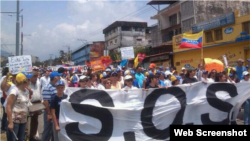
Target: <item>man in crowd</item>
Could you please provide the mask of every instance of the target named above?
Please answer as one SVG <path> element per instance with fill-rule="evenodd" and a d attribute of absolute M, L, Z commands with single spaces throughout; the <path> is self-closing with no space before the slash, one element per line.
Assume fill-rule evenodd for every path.
<path fill-rule="evenodd" d="M 61 74 L 55 71 L 50 73 L 50 82 L 44 89 L 42 93 L 43 98 L 44 102 L 43 102 L 46 108 L 44 114 L 44 130 L 42 136 L 42 141 L 48 141 L 52 138 L 53 141 L 53 137 L 51 137 L 51 136 L 52 132 L 52 117 L 50 107 L 51 97 L 55 95 L 56 95 L 57 91 L 55 85 L 58 80 L 60 80 L 60 78 Z"/>
<path fill-rule="evenodd" d="M 30 100 L 32 104 L 33 105 L 39 103 L 43 102 L 42 101 L 40 82 L 38 81 L 39 71 L 38 69 L 34 68 L 33 69 L 33 75 L 30 79 L 30 83 L 29 86 L 33 92 L 32 97 L 31 95 L 31 100 Z M 36 134 L 38 130 L 38 119 L 39 113 L 40 115 L 42 111 L 36 111 L 38 112 L 34 112 L 31 117 L 30 128 L 30 134 L 29 141 L 34 141 L 38 140 L 38 137 L 35 137 Z"/>
<path fill-rule="evenodd" d="M 145 78 L 145 76 L 141 73 L 142 69 L 142 67 L 138 65 L 136 68 L 136 72 L 135 77 L 136 81 L 139 83 L 139 87 L 142 88 L 143 86 L 143 81 Z"/>
<path fill-rule="evenodd" d="M 41 87 L 41 91 L 43 91 L 44 88 L 48 85 L 50 81 L 50 76 L 49 78 L 50 72 L 48 69 L 46 69 L 45 76 L 43 76 L 40 80 Z"/>
<path fill-rule="evenodd" d="M 247 70 L 243 65 L 244 61 L 243 59 L 238 59 L 237 63 L 239 64 L 234 68 L 236 69 L 236 73 L 239 79 L 242 80 L 243 79 L 243 75 L 242 75 L 244 71 L 248 71 Z"/>

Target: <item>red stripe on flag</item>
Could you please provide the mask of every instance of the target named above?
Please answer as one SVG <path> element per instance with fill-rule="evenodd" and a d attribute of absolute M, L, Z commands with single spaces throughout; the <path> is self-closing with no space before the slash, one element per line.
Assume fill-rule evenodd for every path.
<path fill-rule="evenodd" d="M 199 45 L 192 44 L 185 42 L 184 42 L 180 44 L 179 49 L 186 48 L 202 48 L 202 43 L 197 44 Z"/>

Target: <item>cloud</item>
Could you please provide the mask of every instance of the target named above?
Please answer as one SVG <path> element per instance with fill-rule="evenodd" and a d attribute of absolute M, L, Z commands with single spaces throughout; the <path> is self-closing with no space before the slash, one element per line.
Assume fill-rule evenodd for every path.
<path fill-rule="evenodd" d="M 71 1 L 67 2 L 67 9 L 66 7 L 67 15 L 62 16 L 64 22 L 53 26 L 47 26 L 47 23 L 40 23 L 33 31 L 29 37 L 24 37 L 24 54 L 31 54 L 37 56 L 42 60 L 49 59 L 50 55 L 48 54 L 53 54 L 59 57 L 59 50 L 63 50 L 65 51 L 68 49 L 64 46 L 70 46 L 72 50 L 77 49 L 82 43 L 76 39 L 85 39 L 89 41 L 99 41 L 104 40 L 104 36 L 102 32 L 103 29 L 117 20 L 134 21 L 144 21 L 146 20 L 136 16 L 129 16 L 125 19 L 120 19 L 134 11 L 138 10 L 145 11 L 146 8 L 140 9 L 141 7 L 146 6 L 146 3 L 140 3 L 132 1 L 95 1 L 91 2 L 87 0 L 79 0 L 77 1 Z"/>

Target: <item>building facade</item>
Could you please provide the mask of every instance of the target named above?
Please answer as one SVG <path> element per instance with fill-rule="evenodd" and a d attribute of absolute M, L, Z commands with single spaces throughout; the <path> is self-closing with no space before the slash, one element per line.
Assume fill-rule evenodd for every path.
<path fill-rule="evenodd" d="M 149 38 L 147 35 L 147 23 L 145 22 L 131 22 L 121 21 L 117 21 L 106 27 L 103 31 L 104 36 L 105 34 L 105 43 L 106 49 L 110 51 L 110 52 L 115 51 L 119 51 L 119 48 L 131 46 L 146 46 L 150 43 Z"/>
<path fill-rule="evenodd" d="M 232 12 L 238 9 L 239 9 L 240 15 L 242 15 L 242 16 L 247 14 L 250 13 L 250 3 L 246 1 L 208 1 L 202 0 L 196 1 L 198 0 L 195 0 L 191 1 L 181 1 L 181 21 L 182 33 L 187 32 L 191 30 L 192 25 L 198 23 L 214 18 L 227 13 Z"/>
<path fill-rule="evenodd" d="M 84 45 L 79 47 L 79 48 L 72 52 L 71 57 L 72 55 L 72 61 L 73 61 L 75 65 L 85 65 L 85 62 L 88 61 L 94 61 L 100 59 L 104 52 L 105 46 L 105 42 L 103 41 L 98 41 L 96 42 L 95 42 L 87 44 Z"/>
<path fill-rule="evenodd" d="M 229 66 L 236 66 L 239 58 L 246 60 L 250 58 L 250 14 L 246 15 L 241 15 L 239 9 L 234 12 L 230 12 L 216 17 L 209 20 L 198 23 L 192 26 L 192 32 L 197 32 L 197 28 L 198 29 L 204 30 L 203 41 L 203 53 L 204 58 L 218 59 L 224 62 L 223 55 L 226 55 Z M 173 48 L 174 64 L 179 71 L 185 64 L 189 64 L 194 67 L 197 67 L 201 60 L 201 50 L 195 49 L 178 49 L 180 43 L 182 38 L 182 34 L 173 37 Z M 209 27 L 208 25 L 209 22 Z"/>
<path fill-rule="evenodd" d="M 32 64 L 33 63 L 35 63 L 39 61 L 39 57 L 31 55 Z"/>

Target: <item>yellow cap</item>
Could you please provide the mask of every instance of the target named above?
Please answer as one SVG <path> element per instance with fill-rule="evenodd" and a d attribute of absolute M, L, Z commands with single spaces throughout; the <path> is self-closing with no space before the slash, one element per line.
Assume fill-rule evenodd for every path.
<path fill-rule="evenodd" d="M 8 85 L 12 85 L 12 82 L 10 81 L 9 80 Z"/>
<path fill-rule="evenodd" d="M 25 81 L 23 80 L 26 80 L 26 77 L 23 73 L 19 73 L 18 75 L 17 73 L 16 80 L 18 83 Z"/>
<path fill-rule="evenodd" d="M 173 75 L 172 74 L 171 79 L 172 83 L 174 81 L 178 79 Z"/>
<path fill-rule="evenodd" d="M 100 74 L 100 79 L 104 78 L 103 77 L 103 74 Z"/>
<path fill-rule="evenodd" d="M 144 73 L 145 76 L 149 76 L 149 73 L 147 72 Z"/>

